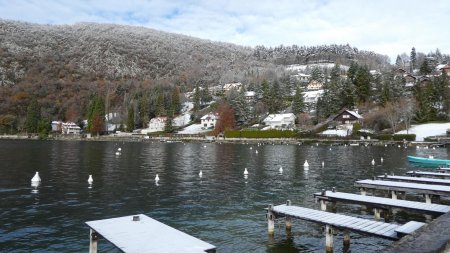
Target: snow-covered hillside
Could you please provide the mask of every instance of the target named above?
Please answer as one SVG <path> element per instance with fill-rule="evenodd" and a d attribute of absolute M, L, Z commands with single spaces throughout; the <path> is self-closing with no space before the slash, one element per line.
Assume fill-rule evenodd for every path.
<path fill-rule="evenodd" d="M 414 125 L 409 129 L 408 133 L 411 134 L 416 134 L 416 141 L 423 141 L 425 137 L 433 136 L 444 135 L 446 134 L 446 130 L 450 128 L 450 123 L 428 123 L 430 124 Z M 397 134 L 406 134 L 406 130 L 402 130 L 402 131 L 397 132 Z"/>
<path fill-rule="evenodd" d="M 305 72 L 308 67 L 311 70 L 315 68 L 326 69 L 330 69 L 334 67 L 335 65 L 335 63 L 316 63 L 318 64 L 314 64 L 300 65 L 301 64 L 288 65 L 286 68 L 286 70 L 291 71 L 301 72 Z M 340 65 L 340 68 L 347 71 L 349 67 L 344 65 Z"/>

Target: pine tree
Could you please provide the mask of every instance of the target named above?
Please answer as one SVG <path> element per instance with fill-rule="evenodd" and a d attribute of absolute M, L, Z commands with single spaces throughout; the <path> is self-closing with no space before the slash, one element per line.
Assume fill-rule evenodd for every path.
<path fill-rule="evenodd" d="M 25 127 L 28 133 L 38 133 L 38 125 L 41 118 L 41 110 L 36 98 L 33 98 L 30 104 L 27 108 L 27 115 L 25 123 Z"/>
<path fill-rule="evenodd" d="M 161 91 L 157 98 L 156 107 L 156 115 L 159 117 L 164 116 L 166 114 L 164 104 L 164 95 L 162 91 Z"/>
<path fill-rule="evenodd" d="M 235 116 L 236 124 L 241 125 L 245 124 L 249 119 L 250 118 L 250 114 L 249 107 L 246 100 L 245 96 L 245 92 L 242 88 L 241 91 L 232 90 L 229 94 L 227 98 L 227 100 L 231 107 L 233 108 Z"/>
<path fill-rule="evenodd" d="M 180 90 L 178 86 L 175 86 L 173 92 L 172 91 L 171 109 L 175 115 L 178 115 L 180 113 L 181 109 L 180 94 Z"/>
<path fill-rule="evenodd" d="M 397 55 L 396 61 L 395 64 L 398 68 L 403 68 L 404 66 L 403 67 L 403 62 L 400 56 L 401 55 Z"/>
<path fill-rule="evenodd" d="M 200 89 L 198 83 L 197 83 L 195 87 L 195 89 L 193 97 L 193 102 L 194 106 L 193 107 L 193 111 L 196 112 L 201 109 L 201 98 Z"/>
<path fill-rule="evenodd" d="M 354 78 L 353 82 L 355 86 L 356 90 L 356 94 L 358 99 L 358 102 L 363 103 L 369 101 L 371 89 L 370 83 L 371 85 L 371 76 L 367 67 L 368 66 L 363 66 L 365 67 L 359 67 Z"/>
<path fill-rule="evenodd" d="M 128 109 L 127 124 L 127 130 L 128 132 L 132 132 L 135 128 L 135 114 L 134 105 L 130 105 Z"/>
<path fill-rule="evenodd" d="M 94 96 L 93 96 L 90 102 L 88 109 L 88 125 L 87 130 L 92 134 L 97 134 L 97 135 L 101 133 L 105 130 L 105 109 L 104 102 L 101 96 L 96 95 Z"/>
<path fill-rule="evenodd" d="M 429 64 L 427 59 L 425 58 L 421 66 L 420 67 L 419 72 L 420 70 L 421 75 L 426 75 L 431 74 L 432 70 L 431 66 Z"/>
<path fill-rule="evenodd" d="M 150 108 L 148 97 L 144 94 L 143 94 L 140 99 L 139 106 L 139 125 L 145 128 L 147 127 L 149 122 Z"/>
<path fill-rule="evenodd" d="M 348 72 L 347 70 L 347 75 L 348 79 L 352 81 L 352 83 L 354 79 L 359 68 L 358 64 L 356 62 L 352 62 L 349 67 Z"/>
<path fill-rule="evenodd" d="M 292 105 L 292 110 L 295 115 L 297 115 L 304 111 L 304 100 L 303 95 L 299 86 L 297 86 L 293 100 Z"/>
<path fill-rule="evenodd" d="M 416 51 L 415 47 L 412 47 L 412 49 L 410 55 L 410 72 L 412 73 L 413 71 L 416 67 L 417 60 L 416 57 Z"/>
<path fill-rule="evenodd" d="M 269 110 L 270 113 L 278 113 L 283 107 L 283 98 L 281 93 L 281 89 L 279 84 L 278 81 L 274 81 L 270 91 L 271 95 L 270 97 Z"/>
<path fill-rule="evenodd" d="M 164 132 L 168 133 L 172 133 L 174 131 L 173 122 L 173 112 L 171 111 L 169 111 L 167 116 L 164 128 Z"/>

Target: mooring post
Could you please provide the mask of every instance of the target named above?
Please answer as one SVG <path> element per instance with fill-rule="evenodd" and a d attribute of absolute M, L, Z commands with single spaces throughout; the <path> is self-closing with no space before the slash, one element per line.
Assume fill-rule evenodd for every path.
<path fill-rule="evenodd" d="M 373 208 L 374 214 L 375 221 L 376 219 L 377 221 L 381 219 L 381 209 L 377 208 Z"/>
<path fill-rule="evenodd" d="M 425 202 L 428 204 L 431 204 L 431 195 L 429 194 L 424 194 L 425 198 Z"/>
<path fill-rule="evenodd" d="M 397 195 L 396 191 L 391 191 L 391 198 L 396 200 L 397 199 Z"/>
<path fill-rule="evenodd" d="M 92 229 L 90 229 L 90 242 L 89 253 L 97 253 L 98 236 L 97 232 Z"/>
<path fill-rule="evenodd" d="M 286 216 L 285 219 L 286 227 L 286 231 L 289 233 L 291 231 L 292 227 L 292 217 L 290 216 Z M 289 206 L 291 205 L 291 201 L 289 200 L 287 200 L 286 205 Z"/>
<path fill-rule="evenodd" d="M 360 188 L 361 195 L 365 196 L 366 194 L 366 189 L 364 188 Z"/>
<path fill-rule="evenodd" d="M 334 238 L 333 232 L 334 234 L 333 228 L 332 226 L 327 224 L 328 225 L 325 225 L 326 243 L 326 253 L 332 253 L 333 251 L 333 236 Z"/>
<path fill-rule="evenodd" d="M 320 207 L 322 211 L 326 211 L 326 204 L 325 200 L 321 199 L 320 202 Z"/>
<path fill-rule="evenodd" d="M 275 223 L 274 225 L 275 219 L 275 217 L 272 211 L 273 210 L 273 206 L 271 203 L 268 207 L 267 215 L 268 225 L 268 231 L 269 235 L 274 235 Z"/>
<path fill-rule="evenodd" d="M 349 252 L 350 242 L 350 237 L 349 232 L 348 230 L 344 230 L 343 233 L 343 252 Z"/>

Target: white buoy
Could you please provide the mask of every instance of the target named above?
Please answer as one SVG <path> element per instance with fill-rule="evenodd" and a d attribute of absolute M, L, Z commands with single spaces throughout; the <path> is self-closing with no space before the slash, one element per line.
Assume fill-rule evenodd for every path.
<path fill-rule="evenodd" d="M 118 151 L 116 152 L 115 153 L 116 156 L 118 156 L 122 154 Z"/>
<path fill-rule="evenodd" d="M 206 145 L 202 146 L 205 148 L 206 148 Z"/>
<path fill-rule="evenodd" d="M 322 161 L 322 167 L 324 167 L 325 163 L 324 165 L 324 161 Z"/>
<path fill-rule="evenodd" d="M 120 152 L 123 150 L 120 148 L 120 147 L 116 150 Z"/>
<path fill-rule="evenodd" d="M 385 162 L 384 161 L 383 157 L 380 158 L 381 163 Z"/>
<path fill-rule="evenodd" d="M 387 147 L 387 144 L 383 145 L 386 147 Z"/>
<path fill-rule="evenodd" d="M 157 184 L 158 182 L 160 179 L 159 180 L 159 176 L 160 175 L 156 174 L 155 181 Z"/>
<path fill-rule="evenodd" d="M 244 173 L 244 175 L 248 175 L 249 174 L 247 168 L 245 168 Z"/>
<path fill-rule="evenodd" d="M 203 172 L 202 174 L 202 170 L 200 170 L 199 175 L 200 178 L 202 178 Z"/>
<path fill-rule="evenodd" d="M 256 150 L 255 153 L 258 154 L 258 150 Z"/>
<path fill-rule="evenodd" d="M 399 148 L 402 146 L 398 145 L 398 149 Z"/>
<path fill-rule="evenodd" d="M 309 167 L 308 161 L 306 160 L 305 159 L 304 166 L 305 167 Z"/>
<path fill-rule="evenodd" d="M 93 182 L 93 180 L 92 175 L 89 175 L 88 181 L 87 179 L 88 184 L 92 184 Z"/>
<path fill-rule="evenodd" d="M 252 147 L 250 147 L 250 150 L 252 150 Z"/>
<path fill-rule="evenodd" d="M 375 163 L 374 159 L 372 159 L 371 164 L 374 165 L 375 165 Z"/>
<path fill-rule="evenodd" d="M 420 146 L 416 146 L 416 149 L 420 149 Z"/>
<path fill-rule="evenodd" d="M 279 173 L 283 173 L 283 169 L 280 165 L 279 172 Z"/>
<path fill-rule="evenodd" d="M 433 151 L 434 150 L 437 148 L 433 147 Z"/>
<path fill-rule="evenodd" d="M 34 176 L 31 180 L 32 183 L 41 182 L 41 179 L 39 175 L 39 172 L 36 172 Z"/>

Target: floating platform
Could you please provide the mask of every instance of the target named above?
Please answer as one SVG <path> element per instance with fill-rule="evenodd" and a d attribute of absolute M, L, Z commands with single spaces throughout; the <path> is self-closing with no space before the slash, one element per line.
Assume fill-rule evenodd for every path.
<path fill-rule="evenodd" d="M 216 253 L 216 247 L 210 244 L 185 233 L 162 223 L 143 214 L 115 218 L 91 221 L 85 223 L 91 228 L 90 235 L 90 253 L 97 253 L 97 241 L 100 236 L 109 241 L 122 251 L 128 253 L 176 253 L 180 252 L 191 253 Z"/>

